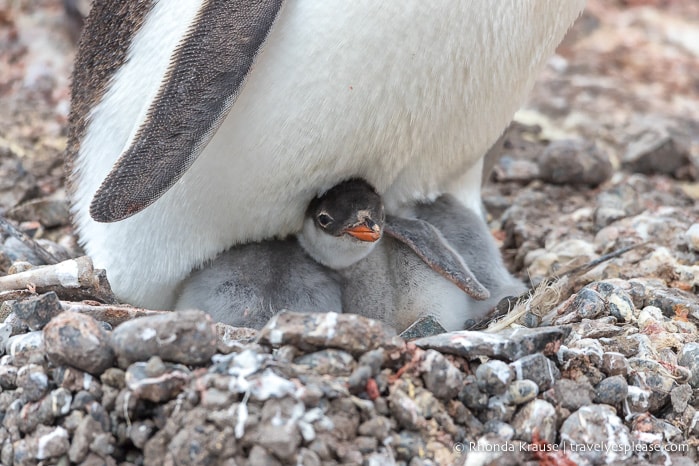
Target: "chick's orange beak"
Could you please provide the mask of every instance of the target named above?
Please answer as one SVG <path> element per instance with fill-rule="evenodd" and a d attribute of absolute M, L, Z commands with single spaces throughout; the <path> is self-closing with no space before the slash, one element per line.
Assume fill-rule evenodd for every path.
<path fill-rule="evenodd" d="M 361 241 L 370 242 L 374 242 L 378 240 L 381 236 L 381 232 L 377 225 L 374 225 L 374 229 L 364 224 L 362 224 L 347 229 L 346 232 L 347 233 Z"/>

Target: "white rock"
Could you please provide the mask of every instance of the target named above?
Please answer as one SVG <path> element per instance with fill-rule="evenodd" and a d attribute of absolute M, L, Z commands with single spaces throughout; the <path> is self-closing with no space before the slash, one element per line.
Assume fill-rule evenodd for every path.
<path fill-rule="evenodd" d="M 693 223 L 690 227 L 685 234 L 688 244 L 691 249 L 695 251 L 699 251 L 699 223 Z"/>

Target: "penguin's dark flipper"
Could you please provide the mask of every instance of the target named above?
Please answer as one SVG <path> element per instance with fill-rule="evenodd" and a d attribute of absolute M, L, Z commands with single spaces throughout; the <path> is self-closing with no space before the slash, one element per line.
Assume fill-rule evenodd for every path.
<path fill-rule="evenodd" d="M 97 222 L 112 222 L 124 219 L 139 212 L 159 198 L 183 176 L 210 140 L 236 100 L 240 87 L 251 68 L 254 59 L 264 42 L 282 4 L 282 0 L 240 0 L 235 2 L 206 2 L 172 56 L 168 72 L 132 142 L 118 160 L 95 195 L 90 206 L 90 214 Z"/>
<path fill-rule="evenodd" d="M 490 298 L 490 293 L 477 279 L 470 270 L 461 257 L 448 243 L 437 229 L 426 221 L 392 216 L 387 216 L 384 228 L 384 232 L 412 249 L 429 267 L 456 285 L 474 299 L 483 300 Z"/>

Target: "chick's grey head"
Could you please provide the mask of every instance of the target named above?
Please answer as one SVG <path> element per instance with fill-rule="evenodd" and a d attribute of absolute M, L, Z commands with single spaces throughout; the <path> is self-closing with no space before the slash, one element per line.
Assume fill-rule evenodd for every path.
<path fill-rule="evenodd" d="M 367 256 L 382 236 L 385 217 L 382 199 L 373 187 L 362 179 L 351 179 L 335 186 L 319 197 L 312 200 L 306 212 L 303 229 L 299 237 L 299 242 L 309 255 L 318 262 L 334 269 L 339 269 L 347 267 Z"/>

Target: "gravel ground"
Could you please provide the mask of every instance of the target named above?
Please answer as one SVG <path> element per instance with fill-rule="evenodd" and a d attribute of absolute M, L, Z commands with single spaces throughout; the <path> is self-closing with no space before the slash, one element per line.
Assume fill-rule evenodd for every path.
<path fill-rule="evenodd" d="M 0 1 L 0 213 L 50 253 L 5 234 L 0 237 L 0 353 L 0 462 L 4 465 L 68 464 L 385 465 L 501 465 L 696 464 L 699 457 L 699 206 L 699 6 L 694 0 L 589 2 L 589 8 L 544 71 L 526 108 L 517 114 L 483 196 L 492 229 L 513 272 L 535 287 L 535 292 L 469 330 L 406 341 L 374 321 L 350 314 L 278 315 L 260 332 L 217 325 L 200 312 L 164 313 L 120 306 L 111 294 L 103 271 L 93 270 L 72 235 L 63 185 L 61 156 L 69 101 L 68 80 L 74 48 L 75 24 L 65 18 L 58 0 Z M 41 269 L 29 264 L 61 262 Z"/>

